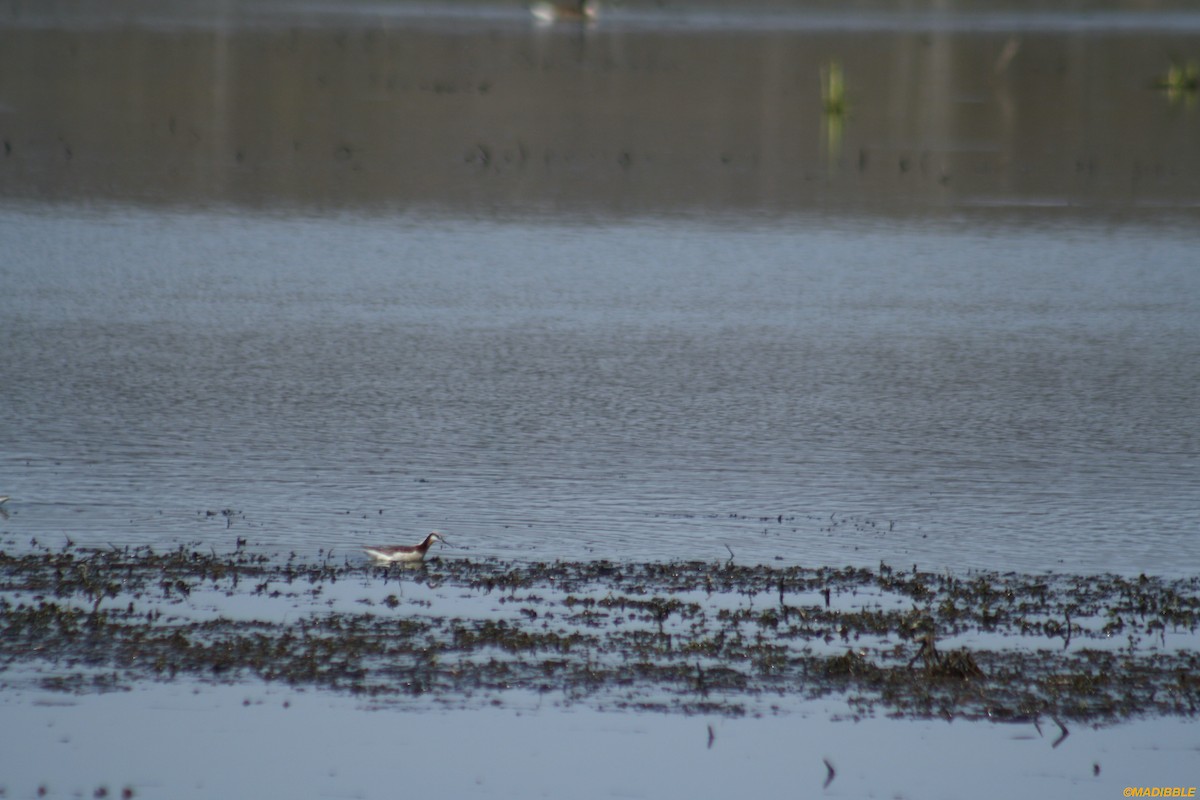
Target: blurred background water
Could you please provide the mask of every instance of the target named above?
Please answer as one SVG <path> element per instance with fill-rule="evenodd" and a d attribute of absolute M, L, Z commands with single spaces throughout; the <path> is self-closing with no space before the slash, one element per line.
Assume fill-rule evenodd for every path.
<path fill-rule="evenodd" d="M 413 541 L 437 528 L 468 557 L 718 559 L 780 563 L 1189 574 L 1199 561 L 1200 131 L 1195 89 L 1157 87 L 1172 67 L 1200 57 L 1200 13 L 1171 6 L 1080 6 L 1044 13 L 1018 4 L 963 11 L 945 7 L 613 5 L 595 25 L 535 27 L 519 4 L 132 3 L 99 10 L 90 4 L 11 4 L 0 24 L 0 344 L 0 494 L 12 494 L 0 526 L 0 546 L 205 543 L 230 548 L 240 536 L 270 551 L 353 555 L 360 543 Z M 843 110 L 830 110 L 831 73 L 844 76 Z"/>

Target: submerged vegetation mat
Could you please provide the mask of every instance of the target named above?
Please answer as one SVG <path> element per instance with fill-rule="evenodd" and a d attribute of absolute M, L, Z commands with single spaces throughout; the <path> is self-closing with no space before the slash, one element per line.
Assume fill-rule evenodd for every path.
<path fill-rule="evenodd" d="M 1195 715 L 1200 707 L 1200 581 L 1105 575 L 938 574 L 914 570 L 743 566 L 732 563 L 535 563 L 434 559 L 417 570 L 316 562 L 237 551 L 223 555 L 186 548 L 159 554 L 147 548 L 86 551 L 70 548 L 0 555 L 0 687 L 39 686 L 71 692 L 117 690 L 148 680 L 262 681 L 356 693 L 377 702 L 502 703 L 515 691 L 565 703 L 587 702 L 601 707 L 732 714 L 785 712 L 796 699 L 841 698 L 847 716 L 882 713 L 899 716 L 1109 722 L 1139 715 Z"/>

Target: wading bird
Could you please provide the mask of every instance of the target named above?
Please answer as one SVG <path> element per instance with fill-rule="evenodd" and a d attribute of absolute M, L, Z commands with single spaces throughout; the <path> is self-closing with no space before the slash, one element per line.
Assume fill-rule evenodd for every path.
<path fill-rule="evenodd" d="M 543 23 L 564 22 L 592 22 L 596 20 L 598 13 L 598 0 L 540 0 L 530 5 L 530 10 L 535 19 Z"/>
<path fill-rule="evenodd" d="M 378 562 L 383 563 L 392 563 L 396 562 L 411 563 L 423 561 L 428 550 L 434 542 L 448 543 L 438 532 L 431 532 L 420 544 L 411 546 L 407 545 L 389 546 L 363 546 L 364 552 Z"/>

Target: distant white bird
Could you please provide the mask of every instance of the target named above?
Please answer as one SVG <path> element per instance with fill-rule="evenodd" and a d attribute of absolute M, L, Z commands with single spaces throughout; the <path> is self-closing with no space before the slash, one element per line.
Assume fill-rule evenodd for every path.
<path fill-rule="evenodd" d="M 564 22 L 593 22 L 597 19 L 599 7 L 598 0 L 539 0 L 530 6 L 530 10 L 535 19 L 543 23 Z"/>
<path fill-rule="evenodd" d="M 9 499 L 10 501 L 10 496 L 4 495 L 0 495 L 0 505 L 2 505 L 8 501 Z"/>
<path fill-rule="evenodd" d="M 412 563 L 423 561 L 428 550 L 434 542 L 448 543 L 438 532 L 431 532 L 420 544 L 413 546 L 406 545 L 384 546 L 364 546 L 363 551 L 377 561 L 383 563 L 403 562 Z"/>

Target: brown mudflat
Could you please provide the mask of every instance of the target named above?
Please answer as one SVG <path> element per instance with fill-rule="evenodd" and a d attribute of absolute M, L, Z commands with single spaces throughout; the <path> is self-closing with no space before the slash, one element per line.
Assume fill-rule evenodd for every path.
<path fill-rule="evenodd" d="M 11 677 L 31 666 L 41 686 L 73 692 L 111 689 L 143 681 L 194 678 L 234 683 L 268 681 L 401 700 L 419 697 L 453 705 L 503 703 L 507 692 L 539 692 L 604 707 L 739 714 L 785 708 L 790 698 L 843 697 L 850 714 L 959 717 L 1034 722 L 1045 719 L 1109 722 L 1141 715 L 1194 715 L 1200 705 L 1199 653 L 1200 581 L 1126 577 L 973 573 L 962 576 L 892 569 L 776 568 L 728 563 L 524 563 L 438 559 L 417 570 L 311 563 L 246 553 L 114 549 L 0 555 L 0 653 Z M 215 610 L 214 604 L 239 608 L 236 617 Z"/>

